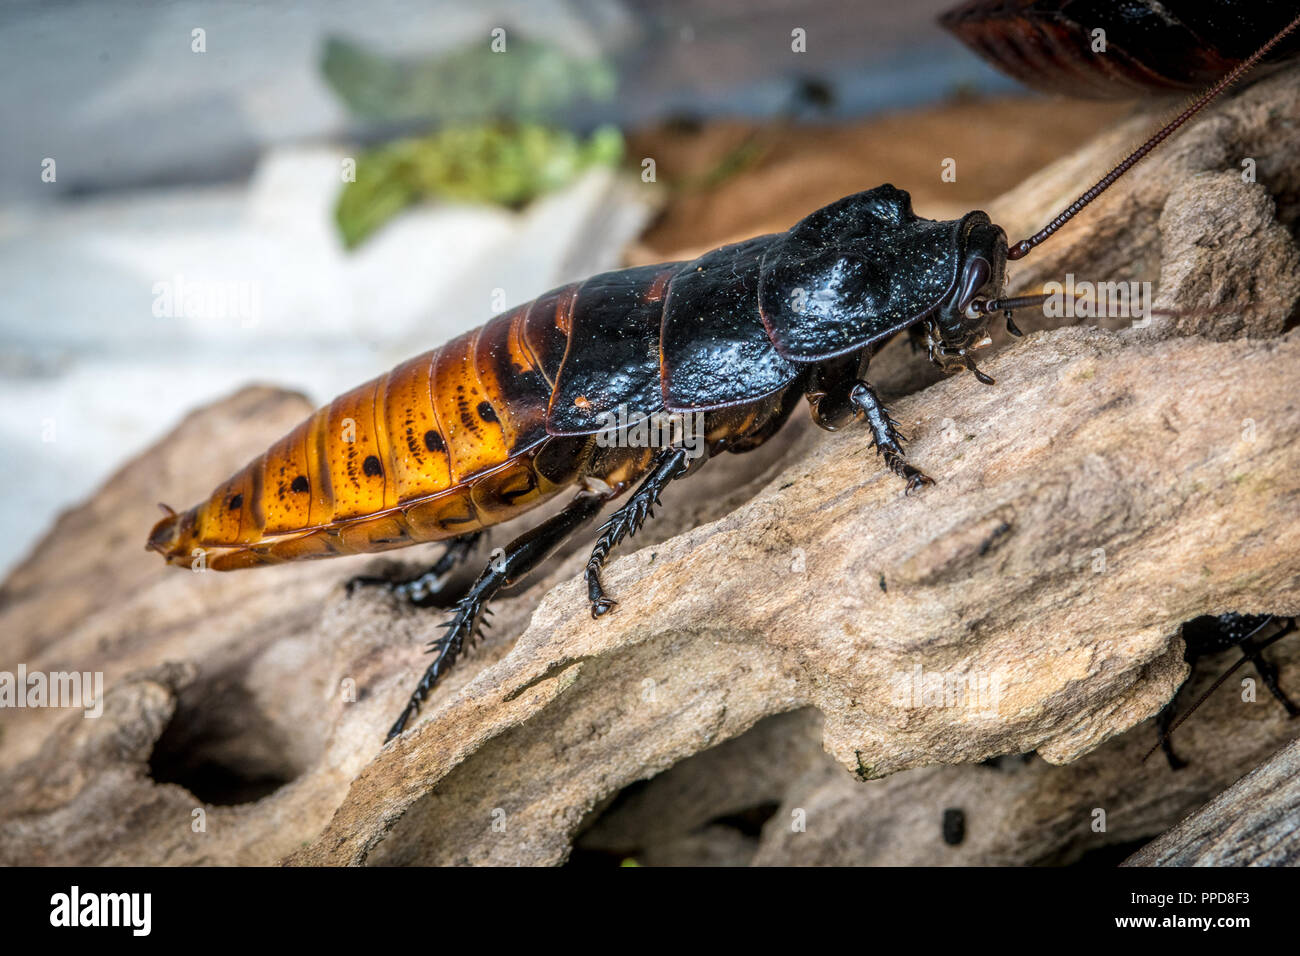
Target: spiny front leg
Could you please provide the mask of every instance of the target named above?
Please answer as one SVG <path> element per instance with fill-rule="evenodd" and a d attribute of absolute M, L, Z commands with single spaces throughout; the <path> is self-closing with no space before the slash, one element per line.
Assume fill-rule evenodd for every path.
<path fill-rule="evenodd" d="M 611 610 L 617 603 L 606 595 L 599 579 L 600 571 L 609 554 L 625 537 L 634 535 L 646 519 L 653 516 L 652 506 L 661 503 L 659 498 L 664 487 L 687 470 L 688 456 L 683 448 L 667 448 L 656 457 L 654 469 L 622 507 L 615 511 L 602 527 L 586 568 L 585 576 L 593 618 L 601 616 Z"/>
<path fill-rule="evenodd" d="M 864 417 L 872 432 L 877 451 L 882 454 L 887 465 L 893 472 L 906 480 L 908 494 L 927 484 L 934 484 L 933 480 L 906 462 L 901 442 L 904 438 L 897 430 L 898 423 L 892 419 L 871 385 L 864 381 L 857 381 L 850 393 L 850 402 L 856 411 Z"/>

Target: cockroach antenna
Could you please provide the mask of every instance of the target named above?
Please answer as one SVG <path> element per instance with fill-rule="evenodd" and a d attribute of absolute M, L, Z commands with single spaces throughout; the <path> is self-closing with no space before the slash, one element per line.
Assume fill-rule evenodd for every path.
<path fill-rule="evenodd" d="M 1007 258 L 1013 260 L 1021 259 L 1053 234 L 1112 185 L 1116 180 L 1140 161 L 1257 64 L 1274 47 L 1300 25 L 1300 16 L 1299 15 L 1248 58 L 1240 63 L 1199 97 L 1178 116 L 1156 132 L 1144 143 L 1078 198 L 1039 232 L 1012 245 L 1008 250 Z"/>
<path fill-rule="evenodd" d="M 992 315 L 999 312 L 1003 313 L 1007 330 L 1011 334 L 1018 337 L 1024 334 L 1014 322 L 1012 315 L 1013 310 L 1037 307 L 1054 297 L 1057 293 L 1039 293 L 1036 294 L 989 300 L 974 300 L 968 308 L 967 315 L 972 319 L 984 314 Z M 972 368 L 979 376 L 983 374 Z M 979 380 L 984 381 L 985 376 Z"/>

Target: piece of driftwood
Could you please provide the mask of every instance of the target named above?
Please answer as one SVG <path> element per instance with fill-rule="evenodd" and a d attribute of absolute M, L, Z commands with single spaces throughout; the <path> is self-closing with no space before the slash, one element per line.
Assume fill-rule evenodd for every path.
<path fill-rule="evenodd" d="M 1297 727 L 1248 666 L 1240 675 L 1251 684 L 1222 686 L 1175 734 L 1174 743 L 1186 765 L 1174 771 L 1159 751 L 1144 759 L 1159 737 L 1151 721 L 1068 764 L 1056 767 L 1030 754 L 1007 756 L 983 763 L 922 768 L 863 783 L 847 773 L 822 749 L 823 721 L 813 708 L 765 718 L 744 734 L 683 761 L 590 813 L 575 842 L 575 862 L 613 863 L 631 858 L 646 865 L 710 863 L 773 865 L 1060 865 L 1082 861 L 1116 863 L 1129 851 L 1163 832 L 1184 808 L 1201 805 L 1296 735 Z M 1238 655 L 1229 651 L 1203 660 L 1179 696 L 1180 706 L 1187 708 Z M 1300 639 L 1271 648 L 1271 659 L 1294 688 L 1300 668 Z M 945 838 L 944 818 L 953 813 L 962 821 L 960 839 Z"/>
<path fill-rule="evenodd" d="M 1300 866 L 1300 741 L 1293 741 L 1274 756 L 1188 818 L 1125 861 L 1129 866 Z"/>
<path fill-rule="evenodd" d="M 912 799 L 905 770 L 1035 751 L 1051 764 L 1077 762 L 1156 713 L 1186 675 L 1178 626 L 1204 612 L 1300 612 L 1300 334 L 1283 331 L 1300 295 L 1300 257 L 1286 225 L 1295 221 L 1300 130 L 1284 119 L 1300 88 L 1294 71 L 1248 88 L 1134 173 L 1133 180 L 1012 272 L 1018 287 L 1071 271 L 1086 280 L 1158 278 L 1161 304 L 1181 311 L 1140 328 L 1043 330 L 981 362 L 996 388 L 962 375 L 893 402 L 915 460 L 940 483 L 912 497 L 880 465 L 862 428 L 823 438 L 798 425 L 776 446 L 715 462 L 665 495 L 665 514 L 607 569 L 618 612 L 593 622 L 576 575 L 586 557 L 575 549 L 523 593 L 500 601 L 490 636 L 449 674 L 408 734 L 381 750 L 380 740 L 418 673 L 439 615 L 399 606 L 380 591 L 346 595 L 343 581 L 384 559 L 345 560 L 224 575 L 167 570 L 139 548 L 160 494 L 186 505 L 306 412 L 300 399 L 257 389 L 195 415 L 65 519 L 4 586 L 4 658 L 34 670 L 104 670 L 108 698 L 99 720 L 50 709 L 6 712 L 0 744 L 0 858 L 33 862 L 558 863 L 618 792 L 788 711 L 813 711 L 839 783 Z M 997 202 L 990 211 L 1013 232 L 1037 226 L 1146 124 L 1134 119 Z M 1151 836 L 1214 793 L 1212 780 L 1197 787 L 1163 789 L 1129 839 Z M 907 394 L 923 369 L 900 343 L 879 360 L 887 392 Z M 685 834 L 726 860 L 736 840 Z M 1267 304 L 1244 314 L 1225 305 L 1247 294 Z M 1256 160 L 1257 182 L 1240 179 L 1242 152 Z M 1075 820 L 1054 837 L 1069 847 Z M 775 840 L 760 861 L 781 861 Z"/>

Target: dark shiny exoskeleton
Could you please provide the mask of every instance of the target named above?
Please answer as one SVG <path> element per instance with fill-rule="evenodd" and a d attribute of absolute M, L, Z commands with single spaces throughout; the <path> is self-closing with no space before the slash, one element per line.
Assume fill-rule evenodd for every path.
<path fill-rule="evenodd" d="M 1252 663 L 1265 685 L 1291 718 L 1300 717 L 1300 709 L 1280 687 L 1278 669 L 1262 653 L 1267 646 L 1294 632 L 1297 626 L 1295 619 L 1263 615 L 1248 615 L 1229 613 L 1217 617 L 1201 616 L 1183 626 L 1184 659 L 1193 669 L 1201 659 L 1235 647 L 1240 648 L 1243 656 L 1236 666 L 1248 661 Z M 1175 722 L 1178 697 L 1177 693 L 1157 717 L 1160 745 L 1172 770 L 1181 769 L 1187 765 L 1172 748 L 1171 732 Z"/>
<path fill-rule="evenodd" d="M 1074 97 L 1128 98 L 1145 94 L 1200 90 L 1251 55 L 1299 12 L 1295 0 L 970 0 L 945 13 L 939 21 L 972 50 L 1009 75 L 1033 88 Z M 1288 60 L 1300 53 L 1300 36 L 1294 36 L 1270 52 L 1269 62 Z"/>
<path fill-rule="evenodd" d="M 509 545 L 459 602 L 434 660 L 389 736 L 399 732 L 477 626 L 487 601 L 503 586 L 521 578 L 629 483 L 642 482 L 602 528 L 585 573 L 593 616 L 600 616 L 615 607 L 601 586 L 599 572 L 611 549 L 643 523 L 666 485 L 720 451 L 745 452 L 768 440 L 805 396 L 815 422 L 831 430 L 856 414 L 866 422 L 885 461 L 913 490 L 931 480 L 906 462 L 897 428 L 864 375 L 873 352 L 898 332 L 921 326 L 933 360 L 948 370 L 975 369 L 969 352 L 987 343 L 988 312 L 978 308 L 1002 292 L 1008 248 L 1006 234 L 978 210 L 951 222 L 917 218 L 904 191 L 886 185 L 838 200 L 785 231 L 713 250 L 695 260 L 605 273 L 537 301 L 565 300 L 569 308 L 550 333 L 564 335 L 563 362 L 542 372 L 553 378 L 543 424 L 549 441 L 579 442 L 569 456 L 582 489 L 567 509 Z M 679 415 L 703 424 L 699 457 L 681 442 L 638 448 L 635 423 Z M 402 586 L 409 595 L 427 597 L 431 575 Z M 473 540 L 468 536 L 456 539 L 462 549 Z"/>

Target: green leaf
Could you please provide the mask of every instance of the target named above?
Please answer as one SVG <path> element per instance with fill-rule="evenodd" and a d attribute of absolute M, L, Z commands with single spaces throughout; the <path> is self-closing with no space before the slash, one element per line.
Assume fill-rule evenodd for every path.
<path fill-rule="evenodd" d="M 355 182 L 345 184 L 334 213 L 346 248 L 353 248 L 400 211 L 420 201 L 437 198 L 520 207 L 539 195 L 564 186 L 590 167 L 616 164 L 621 160 L 624 147 L 622 134 L 614 127 L 600 127 L 586 140 L 567 131 L 536 124 L 487 124 L 472 126 L 454 126 L 425 137 L 398 140 L 358 157 Z"/>

